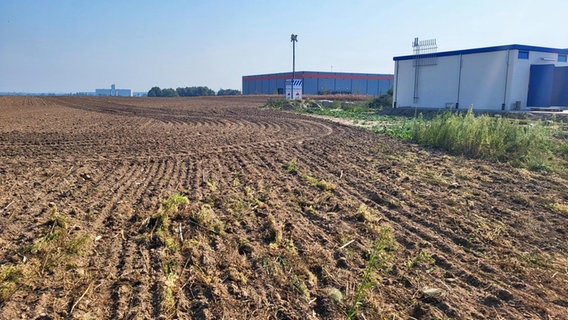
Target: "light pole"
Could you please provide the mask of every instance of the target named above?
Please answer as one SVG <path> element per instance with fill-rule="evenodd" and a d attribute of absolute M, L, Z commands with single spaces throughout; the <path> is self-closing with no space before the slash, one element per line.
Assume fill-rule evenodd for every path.
<path fill-rule="evenodd" d="M 295 69 L 295 44 L 298 40 L 297 39 L 297 35 L 293 34 L 291 34 L 291 41 L 293 44 L 293 67 L 291 83 L 291 100 L 295 99 L 294 98 L 294 87 Z"/>

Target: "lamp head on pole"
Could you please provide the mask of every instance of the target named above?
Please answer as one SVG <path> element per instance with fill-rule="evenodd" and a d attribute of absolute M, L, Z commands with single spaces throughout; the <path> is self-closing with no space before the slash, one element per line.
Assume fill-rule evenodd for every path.
<path fill-rule="evenodd" d="M 295 42 L 299 41 L 297 39 L 298 35 L 292 34 L 291 35 L 291 42 Z"/>

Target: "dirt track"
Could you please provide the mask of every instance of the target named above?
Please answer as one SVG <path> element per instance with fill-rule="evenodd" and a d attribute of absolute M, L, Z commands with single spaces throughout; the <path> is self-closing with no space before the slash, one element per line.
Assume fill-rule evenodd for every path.
<path fill-rule="evenodd" d="M 363 293 L 358 315 L 360 319 L 456 318 L 465 319 L 568 319 L 568 217 L 551 209 L 554 203 L 568 205 L 568 182 L 554 175 L 535 173 L 494 164 L 450 156 L 326 120 L 259 108 L 266 98 L 258 97 L 171 99 L 130 98 L 26 97 L 0 97 L 0 265 L 17 267 L 25 276 L 12 294 L 0 303 L 0 319 L 148 319 L 152 318 L 237 319 L 345 319 L 364 276 L 369 251 L 389 227 L 397 244 L 382 252 L 385 264 L 371 277 L 378 283 Z M 48 252 L 29 248 L 57 226 L 49 221 L 55 210 L 66 218 L 65 232 L 69 240 L 80 235 L 87 237 L 85 249 L 77 255 L 61 248 Z M 167 231 L 175 243 L 166 243 L 154 232 L 161 202 L 177 192 L 190 199 L 172 216 Z"/>

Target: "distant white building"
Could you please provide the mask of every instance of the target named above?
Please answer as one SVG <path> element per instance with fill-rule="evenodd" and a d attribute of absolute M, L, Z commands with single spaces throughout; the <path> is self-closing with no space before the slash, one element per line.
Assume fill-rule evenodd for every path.
<path fill-rule="evenodd" d="M 517 110 L 533 107 L 568 106 L 568 49 L 560 49 L 519 45 L 510 45 L 416 55 L 394 57 L 395 65 L 393 105 L 397 107 L 412 107 L 466 109 L 472 104 L 475 109 L 504 111 Z"/>
<path fill-rule="evenodd" d="M 110 89 L 96 89 L 95 91 L 95 95 L 98 96 L 133 96 L 133 92 L 132 89 L 116 89 L 115 84 L 112 84 Z"/>

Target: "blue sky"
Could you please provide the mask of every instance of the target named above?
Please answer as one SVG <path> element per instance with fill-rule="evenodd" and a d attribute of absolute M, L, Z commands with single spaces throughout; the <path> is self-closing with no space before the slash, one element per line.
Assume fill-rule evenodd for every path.
<path fill-rule="evenodd" d="M 568 49 L 568 30 L 566 26 L 567 0 L 482 0 L 460 1 L 435 0 L 421 1 L 400 0 L 382 1 L 359 0 L 343 1 L 297 0 L 275 1 L 248 0 L 235 1 L 223 0 L 195 1 L 99 0 L 95 1 L 47 0 L 0 0 L 0 92 L 67 92 L 90 91 L 116 83 L 117 87 L 147 92 L 152 86 L 168 87 L 207 86 L 215 90 L 222 88 L 241 89 L 241 76 L 261 73 L 284 72 L 292 69 L 290 33 L 298 34 L 296 70 L 309 71 L 331 71 L 344 72 L 393 73 L 393 56 L 412 54 L 412 38 L 428 39 L 437 38 L 438 51 L 443 51 L 509 44 L 521 44 Z"/>

